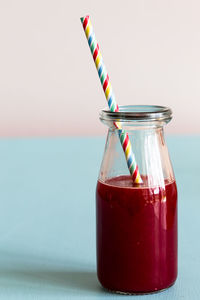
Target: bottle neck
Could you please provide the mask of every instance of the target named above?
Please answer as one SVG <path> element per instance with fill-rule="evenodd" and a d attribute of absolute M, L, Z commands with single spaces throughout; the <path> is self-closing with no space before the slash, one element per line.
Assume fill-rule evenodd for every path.
<path fill-rule="evenodd" d="M 144 122 L 146 123 L 138 122 L 120 122 L 120 128 L 121 128 L 128 132 L 136 131 L 141 132 L 158 132 L 158 131 L 162 132 L 164 131 L 164 127 L 166 124 L 167 123 L 159 122 Z M 116 125 L 116 123 L 106 121 L 106 125 L 107 125 L 110 131 L 118 131 L 119 129 Z M 105 125 L 105 122 L 104 123 Z"/>

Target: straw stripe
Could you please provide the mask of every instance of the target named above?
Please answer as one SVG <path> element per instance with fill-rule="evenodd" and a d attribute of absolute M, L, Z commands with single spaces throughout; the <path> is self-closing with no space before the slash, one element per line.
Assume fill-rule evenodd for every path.
<path fill-rule="evenodd" d="M 109 99 L 109 97 L 112 92 L 112 88 L 110 82 L 109 82 L 105 92 L 106 98 L 107 99 Z"/>
<path fill-rule="evenodd" d="M 102 87 L 106 76 L 106 73 L 104 69 L 100 79 L 101 81 Z"/>
<path fill-rule="evenodd" d="M 85 33 L 96 67 L 106 98 L 108 102 L 109 109 L 113 112 L 118 112 L 119 110 L 118 104 L 116 103 L 113 91 L 107 71 L 103 62 L 103 59 L 101 54 L 99 48 L 93 29 L 89 16 L 81 18 L 81 20 Z M 118 122 L 114 122 L 115 127 L 118 129 L 118 133 L 121 144 L 124 151 L 128 167 L 131 174 L 134 182 L 138 183 L 142 182 L 139 172 L 137 164 L 132 149 L 129 137 L 125 130 L 121 128 L 121 124 L 118 120 Z"/>
<path fill-rule="evenodd" d="M 123 144 L 125 140 L 125 135 L 122 129 L 120 131 L 119 129 L 119 134 L 121 143 Z"/>
<path fill-rule="evenodd" d="M 85 33 L 88 40 L 90 33 L 91 29 L 91 25 L 89 21 L 86 27 Z"/>
<path fill-rule="evenodd" d="M 92 55 L 93 55 L 94 51 L 96 47 L 96 43 L 97 44 L 95 40 L 94 40 L 91 45 L 90 47 Z"/>
<path fill-rule="evenodd" d="M 93 37 L 91 34 L 88 40 L 88 43 L 90 47 Z"/>
<path fill-rule="evenodd" d="M 84 17 L 86 18 L 81 18 L 81 22 L 83 19 L 83 25 L 84 31 L 88 23 L 89 17 L 89 16 Z"/>
<path fill-rule="evenodd" d="M 110 109 L 110 107 L 112 102 L 112 95 L 111 95 L 108 101 L 108 105 Z"/>
<path fill-rule="evenodd" d="M 113 112 L 115 111 L 115 103 L 112 103 L 110 110 Z"/>
<path fill-rule="evenodd" d="M 102 64 L 101 66 L 100 64 L 98 72 L 99 76 L 100 78 L 102 73 L 103 68 Z"/>
<path fill-rule="evenodd" d="M 97 43 L 96 49 L 94 51 L 93 58 L 95 62 L 96 59 L 98 54 L 99 48 L 98 44 Z"/>
<path fill-rule="evenodd" d="M 125 153 L 127 160 L 130 154 L 131 148 L 130 140 L 128 140 L 128 142 L 125 152 Z M 128 139 L 128 136 L 127 137 Z"/>
<path fill-rule="evenodd" d="M 129 140 L 127 135 L 126 135 L 123 143 L 123 147 L 124 151 L 126 150 Z"/>
<path fill-rule="evenodd" d="M 106 78 L 103 84 L 103 87 L 104 93 L 108 85 L 109 79 L 108 73 L 106 77 Z"/>
<path fill-rule="evenodd" d="M 136 167 L 132 175 L 134 181 L 136 181 L 136 180 L 138 176 L 138 167 L 136 164 Z"/>
<path fill-rule="evenodd" d="M 127 161 L 127 162 L 129 169 L 132 163 L 132 157 L 130 155 Z"/>
<path fill-rule="evenodd" d="M 98 71 L 101 61 L 101 55 L 99 50 L 98 53 L 98 54 L 96 58 L 95 63 L 97 69 Z"/>

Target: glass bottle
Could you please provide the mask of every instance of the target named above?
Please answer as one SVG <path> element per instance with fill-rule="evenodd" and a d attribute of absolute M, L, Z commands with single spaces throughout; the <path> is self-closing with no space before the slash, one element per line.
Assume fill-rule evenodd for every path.
<path fill-rule="evenodd" d="M 166 107 L 156 106 L 121 106 L 118 112 L 111 112 L 105 108 L 100 114 L 100 120 L 109 127 L 107 137 L 103 159 L 101 165 L 96 191 L 97 242 L 97 272 L 99 280 L 103 287 L 109 290 L 121 293 L 149 293 L 165 289 L 173 285 L 177 277 L 177 191 L 175 179 L 164 136 L 164 126 L 172 119 L 172 110 Z M 119 138 L 117 130 L 113 123 L 117 121 L 121 122 L 123 129 L 127 130 L 143 182 L 142 184 L 134 184 L 129 172 L 123 150 Z"/>

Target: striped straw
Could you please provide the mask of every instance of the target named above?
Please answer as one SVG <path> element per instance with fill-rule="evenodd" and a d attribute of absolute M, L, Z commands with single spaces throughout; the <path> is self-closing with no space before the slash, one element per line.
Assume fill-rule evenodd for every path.
<path fill-rule="evenodd" d="M 118 112 L 119 110 L 118 104 L 116 103 L 114 95 L 108 74 L 105 66 L 103 60 L 93 29 L 89 16 L 81 17 L 81 20 L 90 49 L 96 66 L 101 83 L 107 100 L 110 111 L 114 112 Z M 119 138 L 125 154 L 127 164 L 131 175 L 135 183 L 141 183 L 143 182 L 140 175 L 134 154 L 133 153 L 130 141 L 128 134 L 122 127 L 120 122 L 113 122 L 118 131 Z"/>

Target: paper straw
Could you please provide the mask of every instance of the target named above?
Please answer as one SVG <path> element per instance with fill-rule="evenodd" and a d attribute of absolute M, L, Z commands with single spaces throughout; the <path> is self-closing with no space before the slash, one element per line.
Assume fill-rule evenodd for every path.
<path fill-rule="evenodd" d="M 116 103 L 113 91 L 107 71 L 105 66 L 103 60 L 93 29 L 89 15 L 81 18 L 82 25 L 92 54 L 98 73 L 108 104 L 110 111 L 114 112 L 118 112 L 119 110 L 118 104 Z M 118 129 L 118 133 L 121 144 L 125 154 L 127 165 L 134 182 L 137 183 L 141 183 L 143 182 L 140 175 L 134 154 L 133 152 L 128 134 L 122 127 L 120 122 L 114 122 L 115 127 Z"/>

